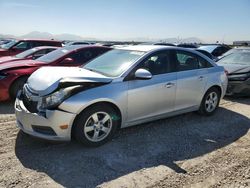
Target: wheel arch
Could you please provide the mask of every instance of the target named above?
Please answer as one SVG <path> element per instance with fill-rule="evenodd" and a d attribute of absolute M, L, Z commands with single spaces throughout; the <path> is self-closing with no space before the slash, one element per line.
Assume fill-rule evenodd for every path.
<path fill-rule="evenodd" d="M 110 101 L 97 101 L 99 102 L 94 102 L 90 104 L 84 108 L 80 110 L 80 111 L 76 116 L 73 122 L 71 130 L 71 139 L 73 136 L 73 134 L 75 126 L 77 119 L 80 115 L 83 112 L 94 106 L 99 105 L 107 105 L 111 107 L 118 113 L 119 119 L 119 128 L 118 126 L 119 130 L 121 128 L 122 120 L 122 113 L 120 108 L 114 103 Z"/>
<path fill-rule="evenodd" d="M 28 79 L 29 77 L 29 75 L 22 75 L 18 77 L 17 77 L 13 80 L 12 81 L 9 86 L 8 91 L 9 96 L 11 96 L 11 94 L 10 93 L 13 86 L 17 81 L 21 79 L 26 78 Z"/>
<path fill-rule="evenodd" d="M 222 87 L 216 84 L 217 85 L 213 85 L 207 88 L 205 94 L 204 92 L 204 96 L 210 89 L 214 88 L 218 89 L 218 90 L 220 93 L 220 98 L 222 95 Z"/>

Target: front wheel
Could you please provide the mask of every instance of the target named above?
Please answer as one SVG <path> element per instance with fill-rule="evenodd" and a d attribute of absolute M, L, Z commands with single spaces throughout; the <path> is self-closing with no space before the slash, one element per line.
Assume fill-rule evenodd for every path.
<path fill-rule="evenodd" d="M 119 126 L 120 120 L 120 118 L 117 113 L 111 106 L 107 105 L 95 105 L 85 110 L 81 113 L 80 113 L 75 122 L 73 133 L 76 139 L 80 142 L 87 146 L 99 146 L 105 143 L 112 138 L 114 134 Z"/>
<path fill-rule="evenodd" d="M 203 98 L 198 112 L 203 115 L 207 115 L 207 116 L 211 115 L 217 110 L 220 100 L 220 93 L 218 89 L 216 88 L 213 88 L 209 89 L 206 93 Z"/>

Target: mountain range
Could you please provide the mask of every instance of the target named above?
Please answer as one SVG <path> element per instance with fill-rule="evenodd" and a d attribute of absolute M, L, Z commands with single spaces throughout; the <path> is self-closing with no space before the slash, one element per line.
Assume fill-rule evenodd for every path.
<path fill-rule="evenodd" d="M 9 35 L 0 34 L 0 38 L 33 38 L 46 39 L 65 40 L 78 40 L 97 41 L 114 41 L 117 39 L 108 38 L 108 39 L 88 38 L 87 37 L 85 38 L 81 36 L 72 34 L 65 33 L 61 34 L 57 34 L 57 35 L 46 32 L 33 31 L 24 35 L 19 36 Z M 183 38 L 145 38 L 138 38 L 134 37 L 136 38 L 126 38 L 118 40 L 119 41 L 130 41 L 145 42 L 158 41 L 170 43 L 200 43 L 204 42 L 200 39 L 195 37 Z"/>

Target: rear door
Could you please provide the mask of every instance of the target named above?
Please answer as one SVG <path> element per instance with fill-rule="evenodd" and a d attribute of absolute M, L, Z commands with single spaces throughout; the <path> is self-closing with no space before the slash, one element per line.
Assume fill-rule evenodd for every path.
<path fill-rule="evenodd" d="M 206 66 L 206 60 L 193 53 L 187 51 L 181 50 L 176 50 L 175 56 L 177 68 L 176 66 L 177 72 L 177 82 L 176 95 L 175 110 L 180 110 L 200 105 L 203 95 L 207 80 L 208 72 Z"/>
<path fill-rule="evenodd" d="M 145 80 L 139 80 L 133 77 L 128 82 L 128 88 L 129 86 L 128 95 L 128 122 L 131 123 L 159 115 L 161 115 L 174 110 L 174 106 L 176 85 L 176 72 L 173 71 L 169 57 L 169 51 L 162 51 L 153 54 L 147 58 L 134 69 L 131 74 L 134 75 L 134 72 L 140 68 L 146 69 L 153 75 L 151 79 Z"/>

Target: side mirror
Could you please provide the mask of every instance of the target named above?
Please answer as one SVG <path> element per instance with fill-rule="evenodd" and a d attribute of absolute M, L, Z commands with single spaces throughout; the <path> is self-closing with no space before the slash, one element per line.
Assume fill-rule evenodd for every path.
<path fill-rule="evenodd" d="M 147 79 L 151 79 L 152 77 L 152 75 L 148 70 L 144 69 L 138 69 L 135 73 L 135 78 L 140 79 L 146 80 Z"/>
<path fill-rule="evenodd" d="M 25 58 L 27 59 L 34 59 L 34 56 L 30 55 Z"/>
<path fill-rule="evenodd" d="M 66 58 L 60 63 L 65 64 L 70 64 L 74 62 L 75 61 L 71 58 Z"/>

